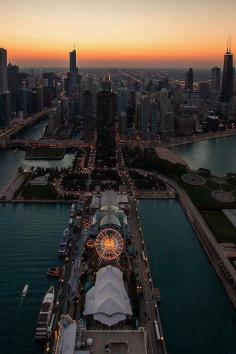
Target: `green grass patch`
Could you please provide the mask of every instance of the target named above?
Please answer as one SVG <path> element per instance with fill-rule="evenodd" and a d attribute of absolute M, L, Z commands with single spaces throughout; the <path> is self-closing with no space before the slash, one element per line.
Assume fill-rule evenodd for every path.
<path fill-rule="evenodd" d="M 174 177 L 175 181 L 185 190 L 192 201 L 197 208 L 201 210 L 210 210 L 231 209 L 236 209 L 236 201 L 231 203 L 224 203 L 216 200 L 211 196 L 212 188 L 211 190 L 208 186 L 208 189 L 207 186 L 208 181 L 212 187 L 216 185 L 211 184 L 215 182 L 210 180 L 209 179 L 205 185 L 196 186 L 190 185 L 184 182 L 177 176 Z M 219 189 L 219 187 L 215 189 Z M 233 195 L 236 195 L 236 191 L 235 194 Z"/>
<path fill-rule="evenodd" d="M 222 184 L 221 186 L 222 190 L 226 192 L 230 192 L 235 189 L 236 189 L 236 186 L 233 186 L 229 184 Z"/>
<path fill-rule="evenodd" d="M 39 147 L 35 148 L 29 148 L 26 150 L 26 154 L 25 159 L 63 159 L 66 151 L 65 149 L 59 148 L 40 147 L 38 148 Z"/>
<path fill-rule="evenodd" d="M 207 223 L 212 231 L 217 241 L 221 243 L 226 242 L 236 242 L 236 230 L 235 228 L 227 218 L 221 210 L 203 210 L 205 211 L 201 211 L 201 213 Z"/>
<path fill-rule="evenodd" d="M 209 179 L 209 180 L 206 181 L 205 186 L 206 186 L 212 190 L 218 190 L 220 188 L 218 183 L 215 182 Z"/>
<path fill-rule="evenodd" d="M 50 185 L 40 186 L 28 185 L 24 187 L 22 191 L 22 197 L 27 200 L 33 199 L 46 200 L 53 200 L 57 199 L 57 194 L 53 187 Z"/>

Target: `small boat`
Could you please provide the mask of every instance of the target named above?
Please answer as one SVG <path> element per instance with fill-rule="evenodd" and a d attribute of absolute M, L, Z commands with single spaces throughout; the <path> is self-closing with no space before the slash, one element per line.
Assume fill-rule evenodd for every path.
<path fill-rule="evenodd" d="M 60 242 L 59 247 L 59 251 L 58 249 L 59 256 L 66 256 L 68 251 L 69 242 L 71 237 L 70 238 L 70 233 L 68 229 L 65 229 L 63 235 L 63 236 Z"/>
<path fill-rule="evenodd" d="M 49 268 L 47 272 L 47 274 L 48 276 L 57 277 L 59 278 L 62 274 L 62 268 L 54 267 L 56 268 Z"/>
<path fill-rule="evenodd" d="M 26 284 L 23 289 L 22 293 L 22 297 L 25 297 L 27 294 L 29 286 L 30 285 Z"/>
<path fill-rule="evenodd" d="M 52 319 L 54 302 L 55 295 L 54 288 L 52 285 L 48 290 L 44 298 L 41 309 L 39 315 L 37 323 L 35 338 L 38 339 L 48 339 L 50 336 L 50 327 Z"/>
<path fill-rule="evenodd" d="M 155 293 L 158 304 L 159 303 L 161 302 L 161 297 L 159 288 L 155 288 Z"/>

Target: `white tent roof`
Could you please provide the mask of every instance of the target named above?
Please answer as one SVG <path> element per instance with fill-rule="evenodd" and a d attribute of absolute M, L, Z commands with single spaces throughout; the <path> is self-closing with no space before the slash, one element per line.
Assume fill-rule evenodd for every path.
<path fill-rule="evenodd" d="M 100 269 L 97 273 L 95 286 L 87 292 L 86 296 L 85 305 L 84 315 L 94 315 L 94 319 L 99 321 L 109 326 L 111 326 L 121 321 L 126 319 L 126 315 L 132 315 L 132 310 L 130 304 L 129 298 L 124 286 L 123 278 L 123 274 L 117 267 L 108 266 Z"/>
<path fill-rule="evenodd" d="M 109 213 L 105 215 L 100 222 L 100 226 L 102 226 L 110 224 L 115 225 L 121 227 L 121 224 L 118 218 L 114 215 L 110 213 Z"/>
<path fill-rule="evenodd" d="M 111 317 L 107 317 L 106 315 L 102 314 L 95 314 L 94 317 L 94 319 L 110 327 L 115 324 L 125 320 L 126 319 L 126 315 L 122 314 L 115 314 Z"/>

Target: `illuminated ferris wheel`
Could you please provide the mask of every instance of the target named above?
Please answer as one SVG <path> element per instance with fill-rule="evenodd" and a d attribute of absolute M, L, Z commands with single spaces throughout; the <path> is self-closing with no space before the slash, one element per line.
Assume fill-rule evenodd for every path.
<path fill-rule="evenodd" d="M 123 250 L 124 245 L 124 241 L 121 235 L 117 230 L 110 228 L 104 228 L 98 235 L 95 242 L 95 247 L 97 252 L 101 259 L 108 261 L 114 260 L 118 258 L 121 254 Z"/>

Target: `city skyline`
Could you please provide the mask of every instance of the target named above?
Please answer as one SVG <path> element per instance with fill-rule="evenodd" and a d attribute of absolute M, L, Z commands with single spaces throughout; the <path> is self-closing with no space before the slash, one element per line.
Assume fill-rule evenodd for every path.
<path fill-rule="evenodd" d="M 77 50 L 79 66 L 86 67 L 174 67 L 179 68 L 188 66 L 209 67 L 216 65 L 222 65 L 222 56 L 226 49 L 227 36 L 231 33 L 233 40 L 236 36 L 236 29 L 234 23 L 234 16 L 236 5 L 232 0 L 224 4 L 219 0 L 213 4 L 208 1 L 201 1 L 196 4 L 189 6 L 186 0 L 179 1 L 178 5 L 172 0 L 167 4 L 162 1 L 158 3 L 152 0 L 145 4 L 133 0 L 117 3 L 113 1 L 104 0 L 98 3 L 92 0 L 85 2 L 71 0 L 66 2 L 63 0 L 46 2 L 45 0 L 38 2 L 33 0 L 29 2 L 12 0 L 2 4 L 0 17 L 1 23 L 0 35 L 2 47 L 8 49 L 8 60 L 21 66 L 43 67 L 54 66 L 67 66 L 68 60 L 68 51 L 72 50 L 74 42 Z M 234 46 L 232 42 L 232 52 L 234 52 Z"/>

